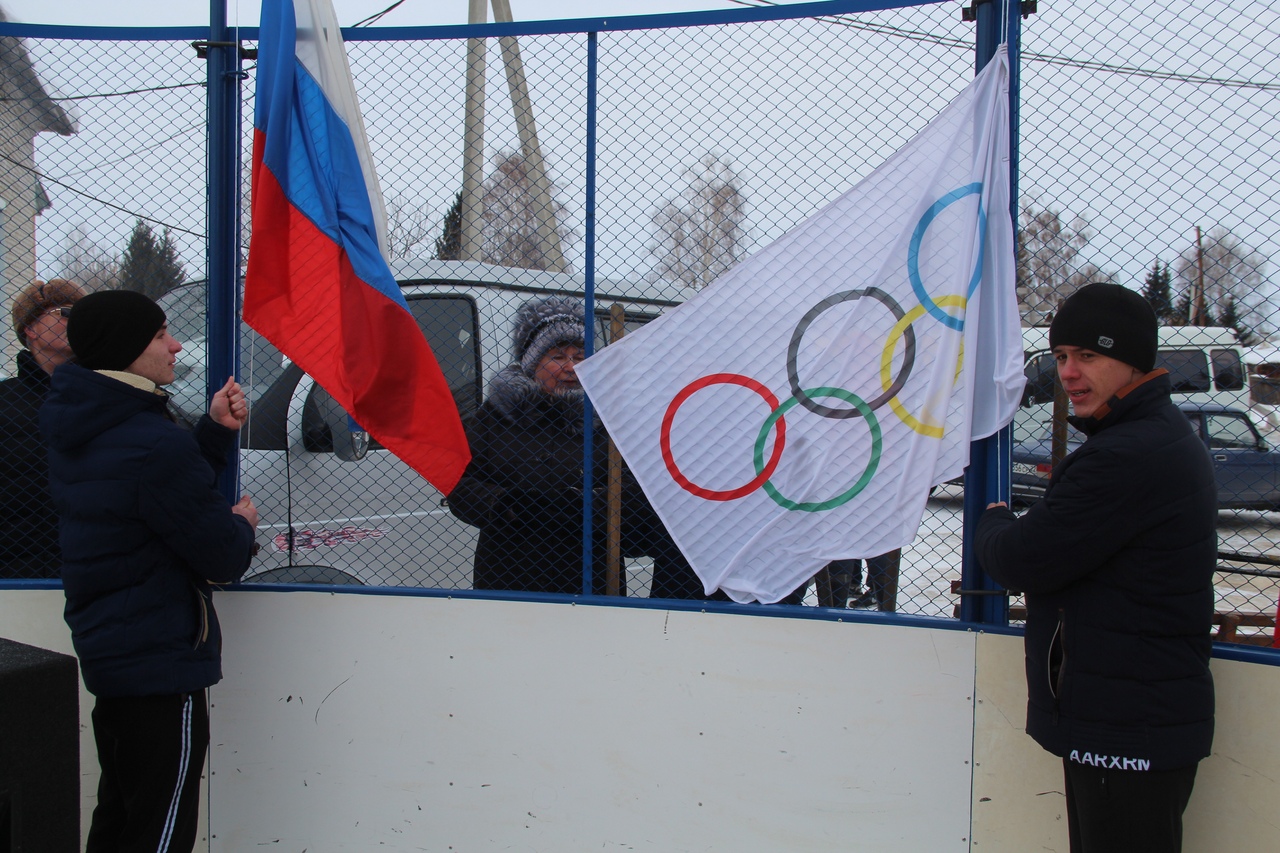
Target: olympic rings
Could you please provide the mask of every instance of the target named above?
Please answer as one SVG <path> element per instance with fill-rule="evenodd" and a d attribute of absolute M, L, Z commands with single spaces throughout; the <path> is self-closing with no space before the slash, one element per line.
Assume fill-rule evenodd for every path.
<path fill-rule="evenodd" d="M 982 183 L 976 182 L 952 191 L 935 202 L 919 221 L 911 237 L 907 258 L 908 275 L 914 292 L 920 302 L 933 317 L 954 331 L 963 331 L 965 320 L 945 313 L 929 294 L 921 278 L 919 267 L 919 250 L 928 228 L 939 213 L 951 204 L 969 195 L 982 193 Z M 985 253 L 986 215 L 979 198 L 978 218 L 979 250 L 977 262 L 965 294 L 966 298 L 973 295 L 981 279 Z"/>
<path fill-rule="evenodd" d="M 836 497 L 824 501 L 800 502 L 785 498 L 772 483 L 766 480 L 763 485 L 764 490 L 774 502 L 786 509 L 807 512 L 820 512 L 838 507 L 852 500 L 868 485 L 875 473 L 883 450 L 882 430 L 870 406 L 854 394 L 843 389 L 831 387 L 818 387 L 807 390 L 806 395 L 837 397 L 855 406 L 867 424 L 872 437 L 872 450 L 867 464 L 862 474 L 852 487 Z M 755 443 L 753 462 L 758 473 L 765 470 L 763 451 L 769 433 L 775 422 L 781 425 L 786 411 L 806 398 L 793 396 L 771 413 L 763 425 Z M 781 442 L 781 429 L 779 441 L 775 443 L 775 450 Z"/>
<path fill-rule="evenodd" d="M 661 455 L 668 471 L 680 488 L 706 500 L 732 501 L 762 488 L 777 505 L 791 511 L 822 512 L 846 504 L 863 491 L 873 479 L 883 453 L 883 430 L 874 412 L 887 403 L 902 422 L 914 431 L 929 438 L 942 438 L 945 431 L 945 412 L 942 423 L 930 423 L 908 412 L 898 396 L 912 374 L 916 358 L 916 335 L 911 325 L 927 312 L 952 331 L 964 332 L 963 310 L 981 282 L 985 258 L 987 221 L 980 198 L 983 185 L 976 182 L 954 189 L 936 201 L 918 221 L 910 239 L 906 261 L 908 278 L 919 304 L 908 312 L 888 293 L 877 287 L 848 290 L 826 297 L 807 311 L 793 330 L 786 356 L 787 381 L 792 395 L 784 404 L 761 382 L 738 373 L 716 373 L 697 379 L 678 392 L 665 411 L 660 428 Z M 755 442 L 752 459 L 756 475 L 741 487 L 724 490 L 709 489 L 695 484 L 677 467 L 671 445 L 671 430 L 677 411 L 695 392 L 717 384 L 737 385 L 759 394 L 770 409 Z M 800 346 L 809 327 L 826 309 L 868 296 L 883 304 L 895 318 L 881 355 L 879 375 L 882 393 L 868 402 L 849 390 L 828 386 L 805 389 L 801 386 L 798 364 Z M 854 484 L 843 493 L 823 501 L 799 501 L 784 497 L 771 481 L 785 446 L 785 413 L 798 404 L 823 418 L 846 419 L 862 416 L 870 432 L 873 447 L 865 468 Z M 970 195 L 978 195 L 977 225 L 979 246 L 976 264 L 965 292 L 933 298 L 926 290 L 920 271 L 920 249 L 929 228 L 943 209 Z M 854 407 L 836 408 L 817 403 L 813 397 L 835 397 Z M 898 338 L 904 339 L 903 359 L 895 376 L 891 374 Z M 768 461 L 764 457 L 764 448 L 775 425 L 777 435 Z M 959 378 L 964 358 L 964 341 L 960 340 L 955 377 Z M 961 316 L 949 315 L 943 308 L 961 309 Z"/>
<path fill-rule="evenodd" d="M 882 387 L 889 387 L 889 373 L 898 336 L 902 338 L 904 329 L 909 332 L 911 324 L 925 313 L 926 307 L 922 305 L 914 308 L 898 321 L 890 331 L 881 359 L 880 373 Z M 906 425 L 916 432 L 928 437 L 942 438 L 945 431 L 945 424 L 932 424 L 921 421 L 909 412 L 895 395 L 889 402 L 890 407 Z M 948 295 L 938 298 L 937 303 L 943 307 L 964 307 L 967 303 L 966 297 L 959 295 Z M 957 361 L 956 376 L 960 373 L 963 357 L 963 340 Z"/>
<path fill-rule="evenodd" d="M 668 471 L 676 482 L 684 489 L 694 495 L 708 500 L 729 501 L 745 496 L 765 484 L 779 463 L 785 442 L 785 422 L 778 413 L 779 405 L 777 397 L 763 384 L 749 377 L 731 373 L 720 373 L 706 376 L 692 382 L 679 392 L 668 406 L 661 423 L 660 436 L 661 454 Z M 675 415 L 680 406 L 697 391 L 715 384 L 735 384 L 758 393 L 770 407 L 771 416 L 770 426 L 775 420 L 778 424 L 777 437 L 769 461 L 764 464 L 762 449 L 759 454 L 761 458 L 761 464 L 757 465 L 757 476 L 741 487 L 728 490 L 712 490 L 697 485 L 687 478 L 676 464 L 671 446 L 670 434 Z M 764 446 L 757 442 L 759 449 Z"/>
<path fill-rule="evenodd" d="M 794 330 L 789 344 L 786 363 L 788 380 L 792 394 L 804 408 L 825 418 L 842 419 L 856 417 L 862 414 L 859 408 L 841 409 L 825 406 L 813 401 L 801 387 L 797 364 L 800 345 L 804 335 L 813 321 L 827 309 L 844 302 L 856 300 L 863 296 L 868 296 L 879 300 L 893 315 L 900 325 L 904 313 L 899 303 L 881 289 L 872 287 L 866 289 L 845 291 L 825 298 L 810 309 L 799 322 Z M 903 362 L 897 376 L 881 395 L 865 405 L 869 410 L 874 411 L 896 396 L 908 379 L 914 364 L 916 341 L 914 332 L 908 323 L 906 330 L 906 343 Z"/>

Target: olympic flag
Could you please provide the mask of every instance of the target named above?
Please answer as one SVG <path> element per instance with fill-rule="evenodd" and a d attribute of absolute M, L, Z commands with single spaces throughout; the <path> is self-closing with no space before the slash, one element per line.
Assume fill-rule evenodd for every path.
<path fill-rule="evenodd" d="M 921 132 L 858 185 L 772 244 L 721 276 L 690 301 L 582 363 L 577 373 L 617 446 L 709 593 L 720 587 L 736 601 L 777 602 L 833 559 L 874 556 L 910 544 L 922 517 L 930 487 L 960 475 L 967 463 L 969 443 L 1006 425 L 1017 408 L 1023 384 L 1009 187 L 1008 59 L 1003 48 L 972 83 Z"/>
<path fill-rule="evenodd" d="M 385 213 L 338 24 L 329 0 L 263 0 L 254 137 L 252 235 L 245 289 L 244 319 L 309 374 L 374 437 L 443 492 L 451 492 L 471 456 L 450 389 L 385 260 Z"/>

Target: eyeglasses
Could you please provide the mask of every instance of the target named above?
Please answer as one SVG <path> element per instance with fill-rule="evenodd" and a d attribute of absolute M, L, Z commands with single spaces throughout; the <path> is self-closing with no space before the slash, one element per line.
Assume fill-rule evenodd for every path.
<path fill-rule="evenodd" d="M 69 318 L 72 310 L 70 306 L 61 307 L 48 309 L 41 313 L 48 316 L 59 317 L 65 319 Z"/>

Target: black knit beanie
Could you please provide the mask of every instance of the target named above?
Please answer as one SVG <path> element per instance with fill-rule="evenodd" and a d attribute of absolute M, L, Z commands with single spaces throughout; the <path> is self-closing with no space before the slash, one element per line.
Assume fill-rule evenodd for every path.
<path fill-rule="evenodd" d="M 1060 345 L 1081 347 L 1118 360 L 1145 373 L 1154 369 L 1158 342 L 1158 322 L 1152 307 L 1141 295 L 1123 286 L 1106 283 L 1092 283 L 1083 287 L 1065 300 L 1056 313 L 1049 330 L 1049 349 Z"/>
<path fill-rule="evenodd" d="M 166 320 L 165 312 L 152 300 L 143 294 L 131 291 L 107 290 L 89 294 L 75 303 L 67 322 L 67 338 L 80 366 L 93 370 L 124 370 L 144 352 Z"/>
<path fill-rule="evenodd" d="M 526 375 L 533 376 L 541 359 L 551 348 L 568 344 L 585 345 L 585 327 L 583 302 L 573 297 L 548 296 L 529 300 L 518 309 L 513 326 L 513 354 Z"/>

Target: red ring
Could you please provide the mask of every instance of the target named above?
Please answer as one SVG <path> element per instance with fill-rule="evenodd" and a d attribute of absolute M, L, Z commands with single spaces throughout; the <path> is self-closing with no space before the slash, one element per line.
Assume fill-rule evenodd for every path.
<path fill-rule="evenodd" d="M 785 420 L 780 416 L 776 423 L 777 435 L 770 458 L 760 473 L 744 486 L 729 490 L 713 490 L 700 487 L 685 477 L 676 465 L 670 442 L 670 431 L 677 409 L 697 391 L 715 384 L 735 384 L 758 393 L 770 406 L 770 414 L 779 407 L 779 401 L 766 386 L 756 380 L 739 374 L 719 373 L 702 377 L 689 384 L 677 394 L 669 405 L 662 420 L 660 436 L 661 453 L 667 469 L 678 485 L 695 496 L 710 500 L 727 501 L 742 497 L 761 487 L 772 475 L 780 460 L 785 441 Z"/>

